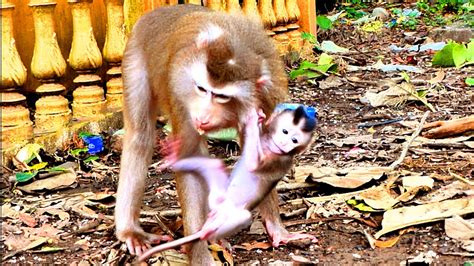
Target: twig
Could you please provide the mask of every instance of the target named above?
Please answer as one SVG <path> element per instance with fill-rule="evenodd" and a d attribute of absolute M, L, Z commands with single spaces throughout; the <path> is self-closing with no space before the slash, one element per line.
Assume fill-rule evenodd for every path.
<path fill-rule="evenodd" d="M 303 183 L 300 182 L 296 183 L 279 183 L 276 188 L 278 192 L 282 192 L 286 191 L 313 187 L 317 185 L 316 183 Z"/>
<path fill-rule="evenodd" d="M 424 124 L 430 112 L 428 111 L 427 110 L 421 119 L 419 124 L 417 128 L 410 137 L 410 139 L 405 143 L 404 148 L 401 153 L 399 158 L 389 166 L 393 171 L 398 165 L 402 163 L 406 156 L 409 149 L 409 148 L 414 140 L 420 133 L 422 130 Z"/>
<path fill-rule="evenodd" d="M 154 216 L 160 228 L 164 231 L 174 239 L 176 239 L 176 234 L 173 233 L 166 224 L 164 224 L 159 214 L 155 214 Z"/>
<path fill-rule="evenodd" d="M 471 186 L 474 186 L 474 182 L 467 179 L 461 176 L 451 172 L 450 170 L 449 173 L 449 174 L 455 178 Z"/>
<path fill-rule="evenodd" d="M 361 218 L 345 216 L 336 216 L 338 217 L 333 217 L 314 219 L 308 219 L 298 220 L 286 222 L 284 224 L 286 227 L 298 225 L 307 224 L 312 224 L 321 222 L 325 222 L 339 220 L 354 220 L 374 228 L 376 228 L 378 225 L 371 221 L 368 221 Z"/>

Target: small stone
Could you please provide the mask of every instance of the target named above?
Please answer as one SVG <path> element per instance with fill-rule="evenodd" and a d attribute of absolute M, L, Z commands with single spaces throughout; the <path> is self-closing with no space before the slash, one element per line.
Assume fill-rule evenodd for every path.
<path fill-rule="evenodd" d="M 378 7 L 373 9 L 372 14 L 373 16 L 378 18 L 382 20 L 383 21 L 387 20 L 389 18 L 389 14 L 387 10 L 386 9 L 381 7 Z"/>
<path fill-rule="evenodd" d="M 446 41 L 450 39 L 457 42 L 462 42 L 466 43 L 470 41 L 470 39 L 474 37 L 473 31 L 469 28 L 464 27 L 460 26 L 447 26 L 449 27 L 438 28 L 431 31 L 430 32 L 429 37 L 431 37 L 434 41 L 438 42 L 439 41 Z"/>

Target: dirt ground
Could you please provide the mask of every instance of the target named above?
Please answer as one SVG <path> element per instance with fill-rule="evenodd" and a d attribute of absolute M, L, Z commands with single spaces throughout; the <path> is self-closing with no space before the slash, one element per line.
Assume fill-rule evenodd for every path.
<path fill-rule="evenodd" d="M 300 243 L 274 248 L 264 245 L 260 248 L 246 250 L 240 247 L 246 243 L 268 243 L 266 234 L 253 229 L 251 235 L 245 231 L 229 239 L 230 244 L 235 247 L 232 253 L 234 264 L 251 264 L 255 262 L 266 265 L 276 261 L 288 262 L 297 261 L 299 255 L 311 263 L 333 265 L 398 265 L 422 253 L 435 252 L 434 263 L 442 265 L 460 265 L 474 258 L 454 254 L 467 254 L 456 241 L 446 236 L 443 221 L 429 223 L 411 227 L 393 247 L 372 249 L 363 231 L 373 234 L 381 228 L 382 213 L 365 214 L 359 221 L 341 214 L 326 217 L 313 215 L 309 220 L 305 216 L 308 205 L 295 206 L 291 200 L 359 190 L 380 184 L 386 179 L 382 178 L 355 189 L 339 189 L 326 185 L 318 185 L 307 188 L 290 189 L 280 192 L 282 219 L 287 224 L 295 223 L 287 229 L 291 231 L 304 231 L 317 237 L 318 243 L 306 245 Z M 346 78 L 355 77 L 361 82 L 343 82 L 335 87 L 321 88 L 325 77 L 314 82 L 299 80 L 290 82 L 291 102 L 303 103 L 317 107 L 319 119 L 316 141 L 306 153 L 298 158 L 298 165 L 343 167 L 356 166 L 388 166 L 399 157 L 403 141 L 397 141 L 399 136 L 412 133 L 402 123 L 395 123 L 372 127 L 376 132 L 369 132 L 367 128 L 358 128 L 358 124 L 397 118 L 416 123 L 428 109 L 425 105 L 410 101 L 398 107 L 372 107 L 359 101 L 368 88 L 377 88 L 374 82 L 400 76 L 376 71 L 359 71 L 355 72 L 341 72 L 340 76 Z M 48 244 L 58 249 L 48 251 L 33 249 L 19 253 L 5 261 L 5 265 L 68 264 L 121 264 L 134 261 L 114 235 L 112 221 L 103 216 L 99 219 L 92 219 L 72 211 L 66 211 L 71 215 L 68 223 L 60 228 L 69 234 Z M 371 65 L 380 57 L 386 63 L 392 62 L 395 57 L 407 58 L 408 54 L 395 54 L 387 50 L 389 44 L 404 46 L 426 36 L 430 28 L 420 27 L 412 36 L 401 30 L 391 30 L 378 35 L 362 36 L 349 26 L 342 26 L 335 30 L 321 33 L 317 38 L 331 40 L 355 52 L 345 57 L 346 62 L 356 65 Z M 474 162 L 472 156 L 457 156 L 460 152 L 472 155 L 473 149 L 455 145 L 450 147 L 430 146 L 430 153 L 411 149 L 399 169 L 446 177 L 443 181 L 437 182 L 435 186 L 451 183 L 450 172 L 474 180 Z M 452 68 L 444 69 L 446 76 L 441 85 L 428 94 L 427 98 L 437 111 L 430 114 L 427 121 L 446 120 L 473 114 L 474 92 L 463 84 L 463 80 L 474 72 L 472 66 L 459 70 Z M 20 205 L 30 197 L 47 198 L 86 192 L 115 191 L 118 174 L 119 154 L 109 148 L 109 153 L 101 157 L 100 162 L 109 168 L 84 168 L 78 172 L 79 180 L 77 186 L 55 192 L 52 197 L 49 192 L 32 195 L 19 193 L 8 185 L 2 188 L 2 201 Z M 174 181 L 169 173 L 158 173 L 152 168 L 149 175 L 144 202 L 144 212 L 161 212 L 161 220 L 178 236 L 182 234 L 181 221 L 174 211 L 179 208 L 176 197 Z M 210 142 L 210 150 L 216 157 L 229 158 L 229 163 L 237 159 L 238 149 L 234 143 Z M 429 67 L 430 53 L 414 54 L 425 73 L 410 74 L 411 80 L 430 80 L 439 69 Z M 15 232 L 21 224 L 2 219 L 2 254 L 7 255 L 5 239 L 8 232 Z M 375 141 L 336 145 L 334 141 L 368 134 L 372 134 Z M 160 232 L 162 227 L 156 223 L 156 217 L 148 213 L 143 216 L 149 220 L 144 224 L 145 230 Z M 56 225 L 61 220 L 59 216 L 52 215 L 47 218 L 37 218 L 38 225 L 49 224 Z M 101 215 L 113 215 L 113 207 L 97 207 L 92 210 Z M 348 152 L 355 146 L 361 148 L 366 152 L 352 156 Z M 398 232 L 386 234 L 383 239 L 397 236 Z M 374 229 L 361 220 L 375 224 Z M 154 155 L 154 163 L 160 159 L 159 155 Z M 116 259 L 108 260 L 113 252 Z M 160 125 L 157 130 L 164 136 Z M 100 223 L 93 226 L 96 220 Z"/>

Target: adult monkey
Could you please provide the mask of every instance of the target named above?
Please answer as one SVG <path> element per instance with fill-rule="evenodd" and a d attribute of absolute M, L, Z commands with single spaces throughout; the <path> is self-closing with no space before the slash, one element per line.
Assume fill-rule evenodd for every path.
<path fill-rule="evenodd" d="M 178 154 L 180 158 L 207 154 L 207 145 L 201 133 L 229 127 L 241 129 L 248 107 L 257 105 L 269 116 L 277 103 L 283 101 L 287 94 L 287 81 L 283 66 L 271 40 L 267 37 L 261 25 L 240 14 L 234 15 L 210 11 L 204 7 L 189 5 L 178 5 L 160 8 L 142 16 L 133 28 L 125 50 L 123 60 L 124 98 L 124 117 L 125 135 L 115 213 L 116 233 L 120 240 L 126 242 L 130 252 L 139 255 L 161 237 L 144 232 L 138 223 L 147 172 L 153 152 L 156 118 L 159 112 L 167 115 L 170 120 L 174 137 L 183 141 Z M 202 179 L 191 175 L 176 175 L 178 196 L 183 213 L 185 235 L 199 231 L 207 216 L 207 188 Z M 284 242 L 292 237 L 284 228 L 279 218 L 277 193 L 274 189 L 260 206 L 262 216 L 275 245 Z M 208 265 L 213 263 L 206 244 L 201 241 L 193 245 L 190 252 L 190 263 L 197 265 Z"/>

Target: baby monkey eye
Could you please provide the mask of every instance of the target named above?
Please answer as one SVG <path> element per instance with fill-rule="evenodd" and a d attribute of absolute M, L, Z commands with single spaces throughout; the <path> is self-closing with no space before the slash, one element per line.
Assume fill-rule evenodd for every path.
<path fill-rule="evenodd" d="M 296 144 L 298 143 L 298 140 L 294 137 L 292 138 L 291 139 L 294 144 Z"/>
<path fill-rule="evenodd" d="M 198 95 L 205 96 L 207 94 L 207 90 L 204 88 L 200 86 L 196 86 L 196 93 L 197 91 Z"/>
<path fill-rule="evenodd" d="M 288 134 L 288 131 L 285 129 L 284 129 L 281 131 L 285 134 Z"/>
<path fill-rule="evenodd" d="M 231 99 L 231 97 L 226 95 L 220 94 L 214 94 L 215 101 L 219 103 L 226 103 L 230 101 Z"/>

